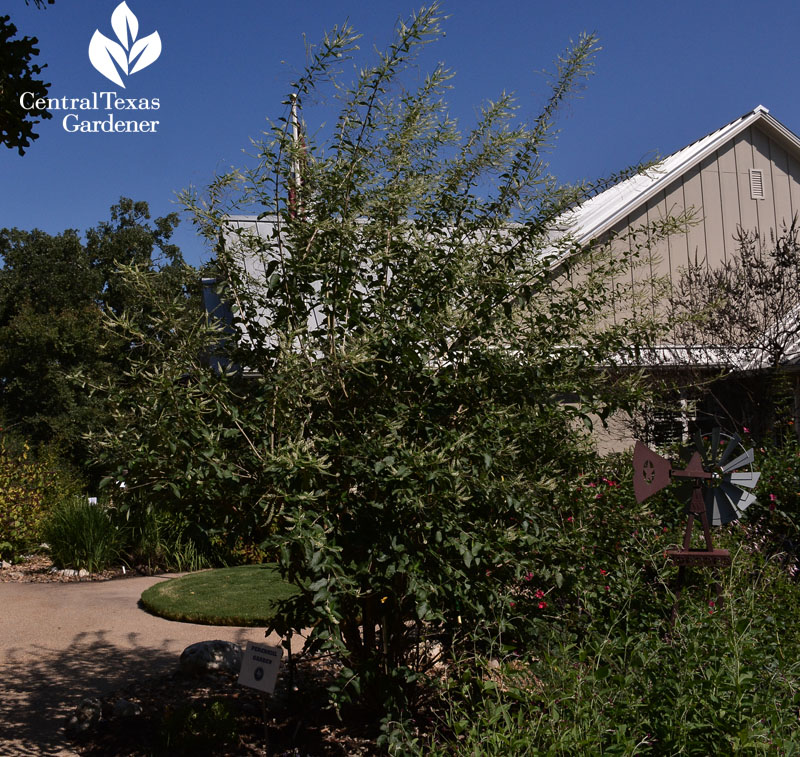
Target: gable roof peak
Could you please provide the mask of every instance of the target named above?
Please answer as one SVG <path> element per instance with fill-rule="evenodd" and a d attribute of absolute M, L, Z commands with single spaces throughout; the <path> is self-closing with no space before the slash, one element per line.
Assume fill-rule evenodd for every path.
<path fill-rule="evenodd" d="M 568 232 L 578 243 L 584 244 L 606 232 L 617 223 L 675 180 L 753 124 L 757 123 L 774 138 L 781 141 L 800 155 L 800 139 L 770 114 L 764 105 L 757 107 L 707 135 L 671 154 L 639 173 L 601 192 L 575 208 L 563 214 L 555 224 L 561 234 Z"/>

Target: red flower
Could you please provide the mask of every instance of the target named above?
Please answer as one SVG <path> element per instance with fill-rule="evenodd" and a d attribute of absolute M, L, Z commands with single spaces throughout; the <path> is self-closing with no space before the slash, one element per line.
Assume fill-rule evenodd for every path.
<path fill-rule="evenodd" d="M 570 523 L 573 522 L 573 516 L 568 516 L 566 520 Z"/>
<path fill-rule="evenodd" d="M 535 593 L 535 597 L 538 599 L 542 599 L 545 595 L 543 591 L 539 588 Z"/>
<path fill-rule="evenodd" d="M 601 575 L 606 575 L 607 573 L 607 571 L 603 569 L 599 569 L 601 570 L 599 571 Z"/>
<path fill-rule="evenodd" d="M 547 603 L 543 601 L 540 601 L 538 604 L 539 609 L 544 609 L 547 607 Z"/>

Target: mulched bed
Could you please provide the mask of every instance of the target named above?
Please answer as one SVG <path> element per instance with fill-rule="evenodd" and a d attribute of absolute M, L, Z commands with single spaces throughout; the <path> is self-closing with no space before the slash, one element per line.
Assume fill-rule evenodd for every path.
<path fill-rule="evenodd" d="M 177 672 L 160 680 L 118 691 L 102 700 L 103 718 L 86 733 L 72 737 L 71 747 L 81 755 L 140 757 L 147 755 L 236 755 L 277 757 L 323 755 L 376 755 L 380 753 L 374 745 L 379 725 L 362 714 L 341 722 L 325 700 L 325 688 L 335 674 L 336 668 L 329 660 L 304 660 L 298 664 L 293 688 L 288 685 L 283 674 L 274 694 L 263 699 L 260 692 L 237 685 L 235 675 L 218 673 L 199 679 Z M 142 710 L 136 715 L 114 715 L 114 706 L 121 698 Z M 264 707 L 266 703 L 267 734 L 265 739 Z"/>
<path fill-rule="evenodd" d="M 53 562 L 45 555 L 27 555 L 22 562 L 5 567 L 0 567 L 0 583 L 11 582 L 46 583 L 65 583 L 82 581 L 102 581 L 148 574 L 144 569 L 135 569 L 119 566 L 97 573 L 92 573 L 85 576 L 68 575 L 54 568 Z"/>

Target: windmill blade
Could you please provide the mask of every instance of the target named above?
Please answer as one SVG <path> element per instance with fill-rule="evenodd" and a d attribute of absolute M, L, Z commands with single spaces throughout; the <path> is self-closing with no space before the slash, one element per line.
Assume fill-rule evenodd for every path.
<path fill-rule="evenodd" d="M 733 454 L 736 449 L 741 442 L 741 438 L 738 434 L 734 434 L 728 441 L 727 445 L 722 455 L 719 460 L 719 465 L 724 466 L 729 457 Z"/>
<path fill-rule="evenodd" d="M 750 492 L 744 491 L 729 483 L 723 481 L 719 488 L 730 501 L 739 516 L 742 514 L 746 508 L 756 501 L 755 495 Z"/>
<path fill-rule="evenodd" d="M 722 467 L 722 472 L 725 474 L 733 471 L 746 465 L 752 464 L 754 460 L 754 451 L 753 448 L 747 451 Z"/>
<path fill-rule="evenodd" d="M 712 431 L 712 438 L 711 442 L 710 455 L 711 463 L 715 464 L 717 459 L 717 455 L 719 451 L 720 441 L 720 437 L 721 431 L 719 427 L 715 427 Z"/>
<path fill-rule="evenodd" d="M 733 472 L 725 474 L 723 480 L 728 481 L 732 484 L 738 486 L 743 486 L 751 489 L 755 487 L 760 477 L 760 472 L 746 471 L 741 471 L 739 472 Z"/>
<path fill-rule="evenodd" d="M 705 503 L 708 520 L 711 525 L 722 525 L 736 520 L 738 516 L 731 503 L 719 488 L 704 490 L 703 495 Z"/>
<path fill-rule="evenodd" d="M 700 453 L 705 465 L 709 463 L 706 447 L 704 443 L 701 435 L 699 429 L 696 429 L 693 436 L 695 445 L 695 449 Z"/>

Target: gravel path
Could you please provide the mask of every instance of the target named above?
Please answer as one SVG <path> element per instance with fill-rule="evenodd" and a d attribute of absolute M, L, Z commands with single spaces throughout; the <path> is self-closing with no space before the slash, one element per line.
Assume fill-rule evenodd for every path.
<path fill-rule="evenodd" d="M 146 588 L 171 576 L 139 577 L 100 582 L 44 583 L 0 582 L 0 755 L 11 757 L 34 755 L 67 756 L 76 753 L 63 748 L 61 734 L 65 722 L 78 702 L 84 697 L 104 694 L 132 682 L 157 676 L 175 668 L 181 651 L 190 644 L 198 641 L 220 639 L 238 642 L 263 640 L 263 630 L 255 628 L 214 627 L 168 621 L 151 615 L 138 606 L 139 597 Z"/>

